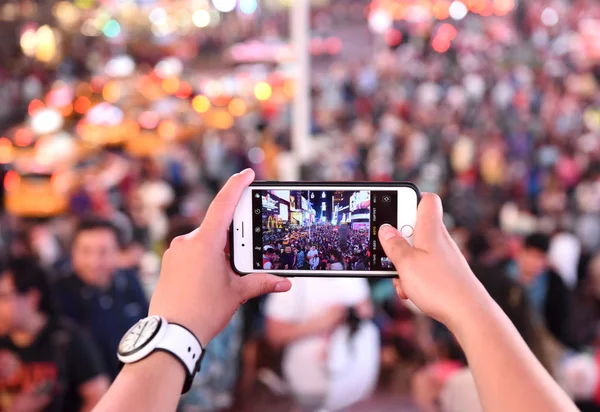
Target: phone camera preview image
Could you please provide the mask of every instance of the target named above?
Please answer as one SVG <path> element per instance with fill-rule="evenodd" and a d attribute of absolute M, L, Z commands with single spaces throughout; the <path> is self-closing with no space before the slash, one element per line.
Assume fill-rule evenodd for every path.
<path fill-rule="evenodd" d="M 261 230 L 260 236 L 255 238 L 254 251 L 255 262 L 262 261 L 262 269 L 272 271 L 314 271 L 350 271 L 393 270 L 391 263 L 384 268 L 383 261 L 377 255 L 377 240 L 372 237 L 371 223 L 372 217 L 371 190 L 349 190 L 341 191 L 319 190 L 262 190 L 254 192 L 254 198 L 258 193 L 261 198 L 261 207 L 260 214 L 254 213 L 254 227 Z M 387 195 L 389 203 L 392 199 L 392 195 Z"/>

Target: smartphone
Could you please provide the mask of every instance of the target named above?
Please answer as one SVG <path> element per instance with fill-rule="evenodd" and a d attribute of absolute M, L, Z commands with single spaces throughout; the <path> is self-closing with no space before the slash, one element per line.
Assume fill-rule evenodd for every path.
<path fill-rule="evenodd" d="M 392 263 L 383 250 L 377 235 L 379 227 L 386 223 L 398 228 L 406 239 L 411 240 L 416 220 L 417 207 L 421 196 L 417 186 L 408 182 L 378 183 L 320 182 L 254 182 L 243 194 L 235 213 L 230 232 L 230 252 L 232 268 L 239 274 L 266 272 L 284 276 L 313 277 L 392 277 L 398 275 Z"/>

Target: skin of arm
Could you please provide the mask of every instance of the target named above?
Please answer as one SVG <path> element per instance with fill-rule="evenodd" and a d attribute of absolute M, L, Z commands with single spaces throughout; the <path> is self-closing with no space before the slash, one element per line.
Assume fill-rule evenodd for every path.
<path fill-rule="evenodd" d="M 532 411 L 537 410 L 563 412 L 578 411 L 572 401 L 554 380 L 534 355 L 504 312 L 490 297 L 474 307 L 470 314 L 450 327 L 466 354 L 471 371 L 474 376 L 480 399 L 486 412 L 517 411 Z"/>
<path fill-rule="evenodd" d="M 132 411 L 175 411 L 179 400 L 185 377 L 184 370 L 179 362 L 169 354 L 161 352 L 155 352 L 143 360 L 133 364 L 125 365 L 108 392 L 94 411 L 99 412 Z"/>
<path fill-rule="evenodd" d="M 506 315 L 490 296 L 471 270 L 465 259 L 444 226 L 442 205 L 438 195 L 424 194 L 418 208 L 412 247 L 401 235 L 398 230 L 388 225 L 380 227 L 379 235 L 383 248 L 398 270 L 399 278 L 394 280 L 397 293 L 403 299 L 409 299 L 424 313 L 443 323 L 454 333 L 466 354 L 475 379 L 481 403 L 485 412 L 578 411 L 573 403 L 535 357 Z"/>

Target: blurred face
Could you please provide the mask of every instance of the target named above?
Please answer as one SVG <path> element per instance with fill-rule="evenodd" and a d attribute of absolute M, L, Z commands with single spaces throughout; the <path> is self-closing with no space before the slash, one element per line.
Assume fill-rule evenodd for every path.
<path fill-rule="evenodd" d="M 118 265 L 119 249 L 117 240 L 115 235 L 110 229 L 94 229 L 92 230 L 81 231 L 75 240 L 72 249 L 72 261 L 74 269 L 81 280 L 90 285 L 103 287 L 107 287 L 111 283 L 113 275 Z"/>
<path fill-rule="evenodd" d="M 520 251 L 517 258 L 517 262 L 521 275 L 526 281 L 534 278 L 541 274 L 547 267 L 547 258 L 545 253 L 539 250 L 531 248 L 525 248 Z"/>
<path fill-rule="evenodd" d="M 285 252 L 288 254 L 291 254 L 291 246 L 290 248 L 289 246 L 285 248 Z"/>
<path fill-rule="evenodd" d="M 33 291 L 29 292 L 23 295 L 18 294 L 13 282 L 13 275 L 9 273 L 0 277 L 0 336 L 5 335 L 12 332 L 23 324 L 26 319 L 36 312 L 38 292 Z"/>

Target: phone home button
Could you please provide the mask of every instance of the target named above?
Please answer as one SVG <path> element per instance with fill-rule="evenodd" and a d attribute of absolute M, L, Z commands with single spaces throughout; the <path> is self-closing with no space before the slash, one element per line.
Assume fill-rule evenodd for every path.
<path fill-rule="evenodd" d="M 401 227 L 400 233 L 401 233 L 403 237 L 407 238 L 412 236 L 413 234 L 413 227 L 409 225 L 405 225 Z"/>

